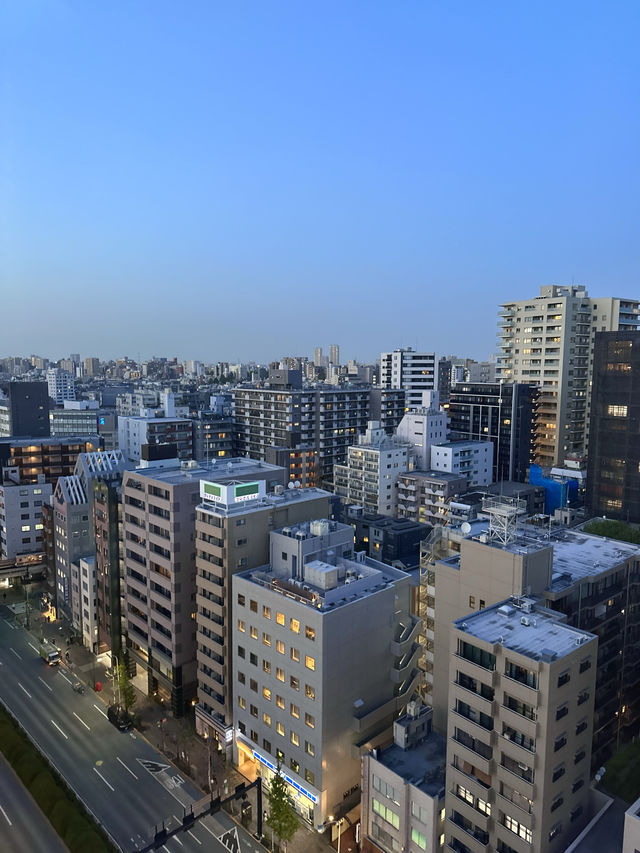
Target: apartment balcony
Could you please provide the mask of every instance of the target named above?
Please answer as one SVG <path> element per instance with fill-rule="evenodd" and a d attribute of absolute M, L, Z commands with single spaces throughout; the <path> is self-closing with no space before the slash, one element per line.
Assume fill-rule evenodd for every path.
<path fill-rule="evenodd" d="M 527 779 L 521 774 L 513 772 L 500 763 L 496 762 L 495 772 L 498 782 L 502 781 L 508 786 L 517 790 L 531 801 L 535 801 L 536 792 L 536 788 L 535 784 Z M 495 786 L 499 789 L 499 784 Z"/>
<path fill-rule="evenodd" d="M 468 701 L 473 704 L 481 711 L 489 716 L 494 716 L 495 699 L 491 699 L 473 690 L 463 686 L 459 681 L 451 681 L 452 691 L 450 695 L 454 699 L 462 698 L 464 701 Z"/>
<path fill-rule="evenodd" d="M 489 829 L 489 823 L 492 817 L 477 809 L 466 800 L 458 796 L 455 792 L 455 784 L 451 792 L 454 798 L 453 804 L 453 809 L 471 824 L 474 824 L 482 833 L 487 833 Z M 486 800 L 486 794 L 480 797 Z"/>
<path fill-rule="evenodd" d="M 459 761 L 465 761 L 487 775 L 491 775 L 493 763 L 492 758 L 488 757 L 491 752 L 490 746 L 485 748 L 485 755 L 475 751 L 473 747 L 475 745 L 472 738 L 464 743 L 452 735 L 450 738 L 454 754 L 458 756 Z M 466 743 L 472 743 L 468 747 Z"/>
<path fill-rule="evenodd" d="M 473 853 L 486 853 L 489 849 L 489 833 L 476 826 L 473 822 L 467 820 L 461 816 L 459 812 L 455 812 L 447 818 L 447 824 L 449 829 L 455 826 L 456 838 L 462 841 L 461 834 L 463 839 L 462 843 Z"/>
<path fill-rule="evenodd" d="M 518 796 L 513 799 L 505 797 L 496 790 L 495 806 L 505 813 L 513 816 L 520 823 L 529 829 L 533 830 L 535 823 L 535 818 L 531 810 L 533 806 L 529 804 L 524 796 Z M 514 793 L 518 793 L 512 785 L 514 789 Z"/>

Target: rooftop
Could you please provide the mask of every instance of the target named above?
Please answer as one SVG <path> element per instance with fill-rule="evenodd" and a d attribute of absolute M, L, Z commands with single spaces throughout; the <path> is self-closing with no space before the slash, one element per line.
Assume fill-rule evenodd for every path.
<path fill-rule="evenodd" d="M 595 639 L 595 635 L 588 632 L 572 628 L 560 621 L 558 614 L 536 604 L 535 600 L 522 597 L 513 597 L 454 621 L 454 626 L 459 630 L 493 645 L 498 644 L 504 648 L 537 661 L 542 660 L 550 661 L 572 653 L 577 647 Z"/>
<path fill-rule="evenodd" d="M 466 481 L 466 477 L 463 475 L 433 470 L 414 470 L 407 472 L 400 473 L 400 479 L 405 478 L 418 478 L 436 481 L 445 482 L 459 481 L 461 479 Z"/>
<path fill-rule="evenodd" d="M 446 737 L 432 731 L 424 741 L 408 749 L 403 749 L 400 745 L 394 744 L 378 752 L 377 761 L 385 767 L 399 776 L 406 782 L 411 784 L 424 793 L 432 797 L 438 797 L 444 788 L 444 778 L 446 762 Z"/>
<path fill-rule="evenodd" d="M 89 442 L 99 447 L 100 437 L 96 434 L 86 434 L 88 435 L 70 436 L 62 436 L 42 437 L 36 438 L 32 437 L 14 438 L 0 438 L 0 444 L 20 448 L 34 446 L 34 447 L 64 445 L 85 443 Z"/>
<path fill-rule="evenodd" d="M 265 508 L 276 508 L 319 498 L 329 498 L 333 496 L 330 492 L 315 487 L 305 488 L 285 489 L 280 493 L 271 492 L 253 500 L 245 500 L 237 503 L 227 504 L 204 500 L 197 507 L 198 511 L 207 512 L 219 516 L 245 515 L 251 512 L 264 511 Z M 228 482 L 229 476 L 223 476 L 219 468 L 217 472 L 205 471 L 206 479 Z M 279 466 L 269 466 L 275 469 Z M 246 474 L 252 474 L 248 470 Z M 265 465 L 267 463 L 257 463 Z M 241 472 L 232 472 L 236 474 Z"/>
<path fill-rule="evenodd" d="M 203 479 L 227 482 L 240 476 L 251 476 L 269 471 L 280 472 L 282 467 L 264 462 L 243 457 L 233 457 L 221 461 L 183 463 L 178 460 L 169 467 L 156 467 L 152 466 L 142 469 L 136 469 L 135 475 L 170 484 L 175 484 L 197 479 Z"/>

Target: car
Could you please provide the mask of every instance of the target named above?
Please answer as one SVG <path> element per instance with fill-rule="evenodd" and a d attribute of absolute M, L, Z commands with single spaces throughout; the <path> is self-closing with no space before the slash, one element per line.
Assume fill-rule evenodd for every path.
<path fill-rule="evenodd" d="M 121 731 L 127 731 L 133 727 L 133 721 L 131 717 L 123 707 L 118 705 L 110 705 L 107 710 L 107 716 L 110 722 L 114 725 Z"/>

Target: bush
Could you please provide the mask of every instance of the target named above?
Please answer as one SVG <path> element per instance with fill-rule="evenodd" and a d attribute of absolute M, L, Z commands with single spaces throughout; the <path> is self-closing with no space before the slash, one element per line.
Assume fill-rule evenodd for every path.
<path fill-rule="evenodd" d="M 88 850 L 91 853 L 107 853 L 107 849 L 103 842 L 93 830 L 85 829 L 85 831 L 77 834 L 74 838 L 70 839 L 66 836 L 64 840 L 72 853 L 87 853 Z"/>
<path fill-rule="evenodd" d="M 45 770 L 37 775 L 29 787 L 30 792 L 44 813 L 48 815 L 57 801 L 64 798 L 64 793 L 56 783 L 53 777 L 49 771 Z"/>
<path fill-rule="evenodd" d="M 75 845 L 77 845 L 77 840 L 91 831 L 91 828 L 84 816 L 76 814 L 70 820 L 64 836 L 64 841 L 70 849 L 74 849 Z"/>
<path fill-rule="evenodd" d="M 630 525 L 622 521 L 610 520 L 594 520 L 584 526 L 584 532 L 635 544 L 640 544 L 640 529 Z"/>
<path fill-rule="evenodd" d="M 15 762 L 14 769 L 17 774 L 25 786 L 29 788 L 31 782 L 46 768 L 39 756 L 30 749 L 23 751 L 19 760 Z"/>
<path fill-rule="evenodd" d="M 60 837 L 64 838 L 68 827 L 73 817 L 78 813 L 70 801 L 65 798 L 56 803 L 48 816 L 52 825 Z"/>

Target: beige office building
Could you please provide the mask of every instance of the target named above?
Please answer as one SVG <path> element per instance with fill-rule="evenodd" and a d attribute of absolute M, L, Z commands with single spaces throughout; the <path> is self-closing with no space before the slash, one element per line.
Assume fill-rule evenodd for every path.
<path fill-rule="evenodd" d="M 268 495 L 264 483 L 226 484 L 213 481 L 202 481 L 196 519 L 196 533 L 197 681 L 196 729 L 201 734 L 213 737 L 230 758 L 233 738 L 231 619 L 231 578 L 236 573 L 269 563 L 269 535 L 274 530 L 301 522 L 328 517 L 330 509 L 330 493 L 316 488 L 294 489 L 277 488 Z"/>
<path fill-rule="evenodd" d="M 451 627 L 450 684 L 447 754 L 446 844 L 457 853 L 562 853 L 588 822 L 591 743 L 598 638 L 591 634 L 565 625 L 562 616 L 537 605 L 532 599 L 514 597 L 455 621 Z"/>
<path fill-rule="evenodd" d="M 536 383 L 541 389 L 534 417 L 533 461 L 544 466 L 560 465 L 568 453 L 586 453 L 588 439 L 593 350 L 596 331 L 638 330 L 639 301 L 611 298 L 591 298 L 583 286 L 541 286 L 539 296 L 526 300 L 504 303 L 499 313 L 499 345 L 501 352 L 498 360 L 497 377 L 506 381 Z"/>

